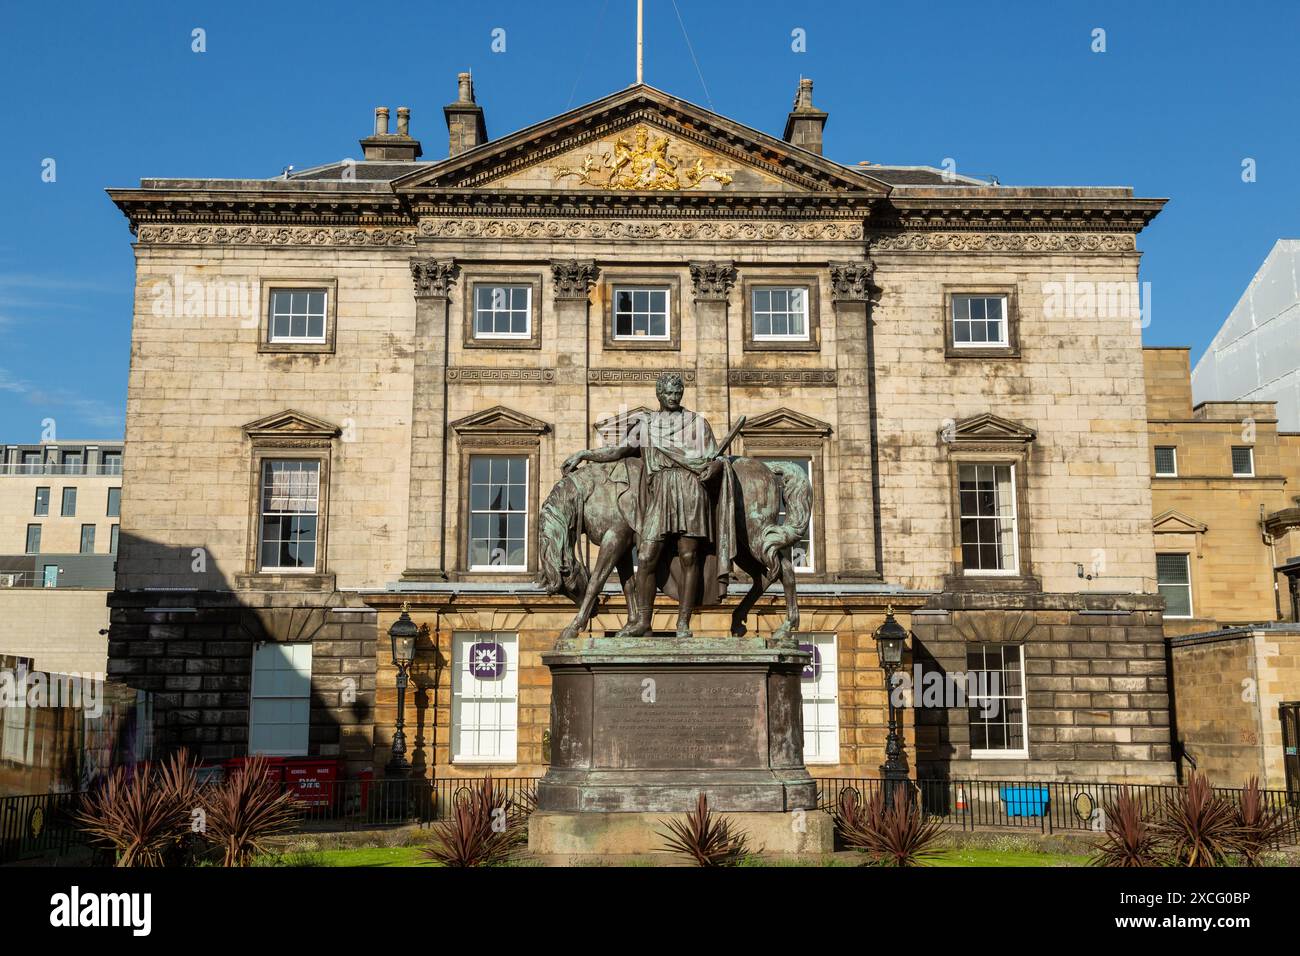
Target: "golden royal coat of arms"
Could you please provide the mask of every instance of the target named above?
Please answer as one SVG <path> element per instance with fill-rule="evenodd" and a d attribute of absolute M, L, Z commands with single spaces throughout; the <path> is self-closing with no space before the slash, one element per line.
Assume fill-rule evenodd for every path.
<path fill-rule="evenodd" d="M 650 128 L 640 124 L 634 130 L 632 142 L 621 135 L 615 142 L 612 150 L 600 159 L 589 153 L 580 168 L 562 167 L 556 170 L 556 179 L 575 177 L 584 185 L 607 190 L 682 190 L 695 188 L 711 178 L 724 186 L 732 182 L 731 176 L 719 170 L 706 168 L 699 157 L 692 166 L 681 166 L 680 161 L 670 155 L 671 145 L 668 136 L 652 137 Z"/>

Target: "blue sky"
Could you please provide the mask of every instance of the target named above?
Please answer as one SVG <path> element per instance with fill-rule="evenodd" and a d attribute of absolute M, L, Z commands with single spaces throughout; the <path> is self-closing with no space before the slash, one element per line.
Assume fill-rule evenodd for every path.
<path fill-rule="evenodd" d="M 7 5 L 0 21 L 0 222 L 0 441 L 34 441 L 48 416 L 65 438 L 121 435 L 129 352 L 133 257 L 126 223 L 102 191 L 150 176 L 260 177 L 356 155 L 377 105 L 412 107 L 412 130 L 434 159 L 447 149 L 441 106 L 454 98 L 456 72 L 471 68 L 492 137 L 526 126 L 625 86 L 633 79 L 634 0 L 385 3 L 98 2 Z M 1187 344 L 1197 359 L 1277 238 L 1300 236 L 1300 139 L 1293 67 L 1300 3 L 1275 2 L 943 2 L 676 2 L 700 64 L 698 74 L 671 0 L 646 0 L 646 82 L 779 136 L 800 74 L 815 78 L 817 106 L 830 112 L 825 151 L 835 160 L 938 165 L 951 156 L 961 173 L 998 176 L 1004 184 L 1133 185 L 1139 194 L 1173 200 L 1139 240 L 1153 305 L 1147 344 Z M 206 53 L 191 52 L 193 29 L 206 30 Z M 791 50 L 794 29 L 806 30 L 806 53 Z M 1256 160 L 1256 182 L 1241 181 L 1245 158 Z M 1106 52 L 1091 52 L 1096 28 L 1105 29 Z M 41 181 L 46 158 L 55 159 L 55 182 Z M 497 28 L 505 30 L 505 52 L 490 49 Z"/>

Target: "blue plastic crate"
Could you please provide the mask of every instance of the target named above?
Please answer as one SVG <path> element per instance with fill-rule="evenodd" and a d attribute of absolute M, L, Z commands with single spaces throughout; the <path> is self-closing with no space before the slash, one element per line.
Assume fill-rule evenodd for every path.
<path fill-rule="evenodd" d="M 1043 817 L 1050 802 L 1048 787 L 1004 787 L 999 791 L 1009 817 Z"/>

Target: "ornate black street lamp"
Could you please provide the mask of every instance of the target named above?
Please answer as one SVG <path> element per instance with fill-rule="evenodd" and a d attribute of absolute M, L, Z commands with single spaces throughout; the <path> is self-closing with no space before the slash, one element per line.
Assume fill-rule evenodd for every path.
<path fill-rule="evenodd" d="M 898 709 L 895 704 L 893 677 L 901 665 L 908 632 L 895 620 L 892 605 L 887 611 L 886 619 L 874 634 L 881 666 L 884 672 L 888 707 L 888 732 L 885 751 L 886 759 L 880 768 L 885 785 L 885 798 L 887 806 L 892 804 L 895 788 L 908 786 L 909 779 L 907 770 L 902 758 L 902 747 L 899 731 Z"/>
<path fill-rule="evenodd" d="M 409 604 L 404 603 L 399 617 L 388 630 L 392 643 L 392 661 L 398 670 L 396 685 L 398 695 L 396 725 L 392 743 L 392 756 L 386 767 L 387 775 L 401 777 L 408 776 L 412 768 L 406 757 L 406 739 L 404 728 L 405 693 L 409 683 L 409 668 L 414 659 L 419 629 L 409 616 Z"/>

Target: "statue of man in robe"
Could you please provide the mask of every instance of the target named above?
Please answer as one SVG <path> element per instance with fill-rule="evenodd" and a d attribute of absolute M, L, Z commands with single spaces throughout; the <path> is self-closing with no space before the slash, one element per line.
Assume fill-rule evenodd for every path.
<path fill-rule="evenodd" d="M 642 636 L 650 633 L 657 585 L 680 602 L 676 636 L 691 637 L 690 621 L 696 606 L 718 604 L 724 596 L 737 546 L 735 515 L 735 476 L 704 417 L 683 407 L 684 382 L 677 373 L 663 373 L 655 384 L 660 410 L 633 417 L 620 444 L 577 452 L 564 462 L 563 470 L 566 475 L 583 462 L 608 463 L 639 457 L 641 468 L 623 468 L 615 480 L 626 482 L 631 507 L 627 508 L 637 540 L 636 605 L 619 637 Z"/>

